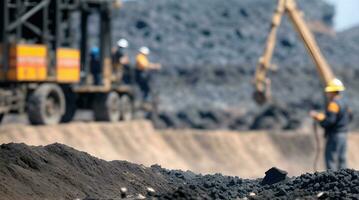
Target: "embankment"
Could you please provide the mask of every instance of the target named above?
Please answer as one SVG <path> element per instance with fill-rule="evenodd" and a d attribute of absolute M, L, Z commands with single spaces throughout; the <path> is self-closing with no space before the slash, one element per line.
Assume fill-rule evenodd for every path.
<path fill-rule="evenodd" d="M 123 123 L 90 123 L 78 122 L 64 125 L 48 126 L 32 126 L 16 124 L 3 125 L 0 129 L 0 143 L 21 142 L 31 145 L 45 145 L 57 142 L 64 144 L 106 160 L 123 160 L 148 166 L 154 164 L 159 164 L 166 168 L 190 170 L 200 173 L 213 173 L 220 172 L 227 175 L 236 175 L 247 178 L 252 177 L 262 177 L 264 171 L 274 166 L 287 170 L 290 175 L 299 175 L 303 173 L 313 171 L 313 162 L 315 155 L 315 143 L 314 136 L 309 134 L 287 133 L 247 132 L 223 131 L 170 130 L 155 130 L 149 121 L 135 121 Z M 359 169 L 359 157 L 356 153 L 359 149 L 359 135 L 351 134 L 349 138 L 349 167 Z"/>

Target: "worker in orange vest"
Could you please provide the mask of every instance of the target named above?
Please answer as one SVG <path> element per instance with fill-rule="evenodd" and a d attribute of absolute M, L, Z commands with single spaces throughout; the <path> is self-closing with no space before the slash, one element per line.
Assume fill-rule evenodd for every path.
<path fill-rule="evenodd" d="M 152 63 L 150 62 L 148 57 L 150 53 L 150 51 L 148 47 L 141 47 L 137 56 L 136 57 L 136 70 L 135 77 L 136 75 L 136 80 L 142 92 L 144 102 L 145 101 L 149 101 L 149 96 L 151 92 L 150 84 L 151 78 L 151 72 L 155 70 L 159 70 L 162 68 L 161 64 L 157 63 Z"/>
<path fill-rule="evenodd" d="M 127 51 L 129 44 L 127 40 L 123 38 L 117 42 L 117 48 L 113 50 L 112 56 L 113 62 L 113 72 L 112 77 L 113 75 L 113 80 L 121 80 L 124 82 L 123 83 L 127 84 L 131 83 L 131 74 L 129 57 Z"/>
<path fill-rule="evenodd" d="M 345 88 L 342 82 L 338 79 L 333 79 L 325 88 L 326 95 L 328 99 L 328 104 L 325 112 L 323 113 L 315 111 L 310 112 L 311 117 L 320 123 L 320 125 L 324 128 L 326 141 L 325 154 L 325 161 L 327 169 L 334 170 L 344 169 L 347 168 L 346 154 L 347 148 L 347 136 L 349 128 L 349 124 L 351 120 L 352 116 L 351 111 L 342 93 L 344 92 Z"/>

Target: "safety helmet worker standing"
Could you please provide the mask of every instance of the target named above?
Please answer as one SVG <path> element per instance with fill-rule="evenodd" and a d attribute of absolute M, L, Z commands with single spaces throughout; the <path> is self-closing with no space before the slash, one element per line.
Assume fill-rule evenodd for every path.
<path fill-rule="evenodd" d="M 126 39 L 122 38 L 123 39 L 118 40 L 117 45 L 119 48 L 127 48 L 129 45 L 128 41 Z"/>
<path fill-rule="evenodd" d="M 150 49 L 147 47 L 144 46 L 140 48 L 139 51 L 141 53 L 145 55 L 149 55 L 150 53 Z"/>
<path fill-rule="evenodd" d="M 332 80 L 331 80 L 325 88 L 325 92 L 329 93 L 330 92 L 340 92 L 345 91 L 345 87 L 341 80 L 340 80 L 336 78 Z"/>
<path fill-rule="evenodd" d="M 345 91 L 345 87 L 343 83 L 339 79 L 335 78 L 328 82 L 325 90 L 328 102 L 325 112 L 321 113 L 322 112 L 312 111 L 310 113 L 311 117 L 317 121 L 324 128 L 326 140 L 325 155 L 325 161 L 327 169 L 337 170 L 342 169 L 347 167 L 346 162 L 347 136 L 348 131 L 349 131 L 348 127 L 351 120 L 351 112 L 349 107 L 346 101 L 341 92 Z"/>
<path fill-rule="evenodd" d="M 160 63 L 154 63 L 150 62 L 148 57 L 150 53 L 150 48 L 144 46 L 138 49 L 139 53 L 136 57 L 136 72 L 135 77 L 136 75 L 136 80 L 142 93 L 144 102 L 148 101 L 151 91 L 150 83 L 151 75 L 150 71 L 154 70 L 158 70 L 162 68 Z"/>

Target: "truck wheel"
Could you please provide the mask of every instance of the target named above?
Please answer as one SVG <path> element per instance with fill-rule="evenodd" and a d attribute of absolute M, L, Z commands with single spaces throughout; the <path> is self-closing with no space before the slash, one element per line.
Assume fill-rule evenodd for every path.
<path fill-rule="evenodd" d="M 129 95 L 125 94 L 121 96 L 120 101 L 120 105 L 121 115 L 120 120 L 124 121 L 128 121 L 133 119 L 134 113 L 134 107 L 133 102 Z"/>
<path fill-rule="evenodd" d="M 66 105 L 65 112 L 61 119 L 61 122 L 67 123 L 73 120 L 74 117 L 76 112 L 77 107 L 76 104 L 76 94 L 74 93 L 70 87 L 63 87 L 63 89 L 65 97 Z"/>
<path fill-rule="evenodd" d="M 120 98 L 118 93 L 116 92 L 109 92 L 111 93 L 102 94 L 98 94 L 93 105 L 94 117 L 96 121 L 107 121 L 114 122 L 119 121 L 121 115 L 120 106 Z"/>
<path fill-rule="evenodd" d="M 65 112 L 65 98 L 62 89 L 58 85 L 54 84 L 42 84 L 31 94 L 28 100 L 27 105 L 27 112 L 30 123 L 36 125 L 47 125 L 58 124 L 60 121 L 62 116 Z"/>

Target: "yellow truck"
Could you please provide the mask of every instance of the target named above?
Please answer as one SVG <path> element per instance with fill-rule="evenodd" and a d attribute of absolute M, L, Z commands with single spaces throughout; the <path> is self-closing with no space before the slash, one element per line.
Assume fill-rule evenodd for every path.
<path fill-rule="evenodd" d="M 114 121 L 132 119 L 134 111 L 134 90 L 132 85 L 123 83 L 122 79 L 113 77 L 113 65 L 111 57 L 111 12 L 117 1 L 85 0 L 5 0 L 0 2 L 0 118 L 9 113 L 26 113 L 31 124 L 54 124 L 71 121 L 77 109 L 90 109 L 94 111 L 94 119 L 100 121 Z M 90 41 L 97 41 L 99 52 L 99 64 L 102 80 L 101 84 L 94 84 L 93 77 L 90 67 Z M 95 25 L 91 23 L 90 17 L 97 19 L 99 26 L 94 28 L 99 32 L 94 35 L 89 29 Z M 78 20 L 72 20 L 77 16 Z"/>

